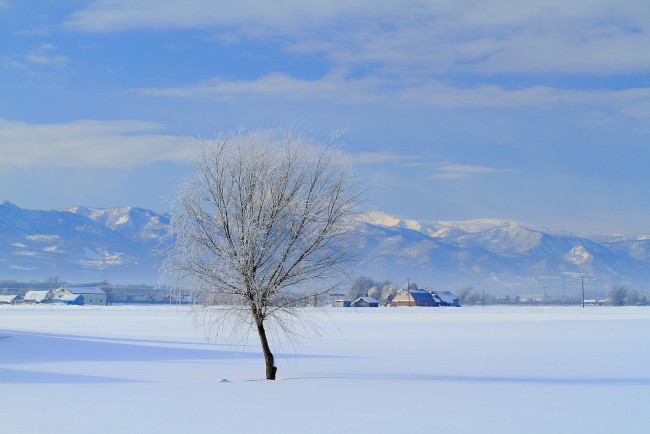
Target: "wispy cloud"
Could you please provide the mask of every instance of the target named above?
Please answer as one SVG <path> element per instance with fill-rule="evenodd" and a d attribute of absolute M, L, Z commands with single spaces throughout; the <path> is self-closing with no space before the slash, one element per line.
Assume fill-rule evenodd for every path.
<path fill-rule="evenodd" d="M 15 32 L 14 34 L 18 36 L 46 36 L 50 35 L 51 31 L 50 29 L 46 28 L 35 28 L 31 29 L 27 29 Z"/>
<path fill-rule="evenodd" d="M 204 28 L 225 25 L 255 32 L 254 26 L 266 33 L 272 28 L 292 33 L 301 29 L 321 25 L 338 17 L 357 17 L 361 14 L 369 13 L 373 16 L 383 13 L 387 7 L 396 12 L 398 7 L 387 0 L 354 0 L 350 1 L 334 0 L 327 2 L 322 2 L 315 0 L 283 0 L 271 3 L 260 0 L 240 0 L 236 2 L 225 0 L 187 0 L 181 3 L 176 0 L 97 0 L 71 15 L 64 25 L 70 28 L 87 32 L 104 32 L 128 30 L 136 28 L 163 29 Z"/>
<path fill-rule="evenodd" d="M 159 124 L 136 121 L 105 121 L 81 120 L 64 124 L 32 124 L 0 120 L 0 165 L 31 166 L 96 167 L 102 166 L 115 167 L 130 167 L 160 161 L 176 160 L 183 161 L 192 156 L 189 147 L 193 139 L 187 137 L 151 134 L 163 127 Z"/>
<path fill-rule="evenodd" d="M 28 67 L 27 65 L 11 58 L 4 58 L 2 64 L 4 69 L 27 69 Z"/>
<path fill-rule="evenodd" d="M 218 77 L 202 81 L 197 84 L 174 88 L 150 89 L 133 89 L 136 93 L 147 96 L 187 98 L 202 99 L 230 99 L 248 96 L 302 100 L 327 100 L 351 102 L 368 101 L 377 101 L 381 96 L 375 96 L 373 91 L 380 83 L 373 79 L 349 79 L 339 72 L 334 72 L 316 80 L 307 80 L 294 78 L 281 73 L 272 73 L 255 80 L 228 80 Z"/>
<path fill-rule="evenodd" d="M 65 65 L 71 60 L 67 57 L 56 53 L 56 47 L 48 43 L 43 43 L 31 50 L 26 54 L 20 55 L 6 56 L 3 60 L 3 67 L 7 69 L 27 69 L 31 67 L 44 67 L 53 68 L 66 66 Z"/>
<path fill-rule="evenodd" d="M 334 0 L 330 1 L 284 0 L 270 3 L 262 0 L 221 1 L 207 0 L 188 0 L 181 3 L 175 0 L 97 0 L 72 14 L 65 24 L 66 28 L 87 32 L 104 32 L 137 29 L 209 29 L 219 34 L 241 35 L 246 39 L 265 39 L 278 35 L 286 50 L 303 53 L 322 53 L 338 65 L 378 65 L 379 69 L 388 69 L 427 74 L 456 72 L 471 73 L 585 73 L 604 74 L 650 71 L 650 9 L 644 1 L 624 0 L 614 3 L 610 0 L 523 2 L 512 0 L 481 2 L 456 0 L 396 2 L 387 0 Z"/>
<path fill-rule="evenodd" d="M 407 165 L 415 160 L 422 159 L 422 155 L 406 155 L 387 152 L 364 152 L 362 153 L 348 154 L 350 161 L 354 164 L 364 165 L 392 163 L 394 164 Z"/>
<path fill-rule="evenodd" d="M 55 47 L 48 43 L 42 43 L 42 44 L 23 57 L 28 62 L 32 64 L 44 66 L 62 66 L 69 62 L 70 59 L 64 56 L 54 53 Z"/>
<path fill-rule="evenodd" d="M 635 88 L 619 90 L 599 89 L 562 89 L 545 86 L 533 86 L 517 89 L 508 89 L 502 86 L 485 84 L 469 87 L 457 87 L 435 79 L 400 82 L 392 78 L 377 76 L 361 78 L 348 78 L 341 70 L 314 80 L 297 79 L 284 74 L 274 73 L 252 80 L 228 80 L 217 77 L 184 87 L 149 89 L 136 89 L 132 91 L 143 96 L 225 100 L 249 97 L 275 98 L 297 100 L 324 100 L 346 103 L 357 103 L 361 102 L 431 106 L 436 107 L 551 107 L 559 104 L 601 106 L 613 108 L 631 116 L 643 115 L 650 106 L 650 88 Z"/>
<path fill-rule="evenodd" d="M 493 169 L 495 168 L 477 166 L 467 165 L 443 165 L 437 169 L 437 173 L 433 174 L 430 178 L 435 179 L 466 179 L 476 177 L 476 176 L 492 174 L 503 172 L 503 170 Z"/>

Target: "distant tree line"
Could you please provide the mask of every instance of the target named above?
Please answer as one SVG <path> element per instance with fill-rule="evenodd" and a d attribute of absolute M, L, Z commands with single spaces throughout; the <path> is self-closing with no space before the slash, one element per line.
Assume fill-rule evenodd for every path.
<path fill-rule="evenodd" d="M 611 305 L 616 306 L 645 306 L 649 304 L 645 295 L 639 293 L 638 291 L 629 289 L 629 287 L 621 285 L 614 285 L 611 291 L 610 299 Z"/>
<path fill-rule="evenodd" d="M 570 297 L 528 298 L 516 295 L 496 296 L 487 292 L 474 290 L 469 284 L 452 291 L 458 298 L 461 305 L 467 306 L 486 305 L 505 305 L 516 304 L 539 305 L 547 304 L 558 305 L 574 305 L 582 303 L 582 299 L 576 296 Z M 380 306 L 389 306 L 398 289 L 395 284 L 388 280 L 376 281 L 366 276 L 356 277 L 345 295 L 346 299 L 352 301 L 364 296 L 369 296 L 378 300 Z M 623 285 L 616 285 L 612 287 L 609 300 L 599 300 L 604 304 L 609 304 L 615 306 L 648 306 L 648 301 L 644 294 Z M 410 282 L 408 286 L 412 289 L 419 287 L 415 282 Z M 425 291 L 433 289 L 425 287 Z"/>
<path fill-rule="evenodd" d="M 42 281 L 23 282 L 12 280 L 0 280 L 0 294 L 16 294 L 22 297 L 30 290 L 48 290 L 66 286 L 100 287 L 107 293 L 108 304 L 147 304 L 170 303 L 170 294 L 183 295 L 183 291 L 166 289 L 144 284 L 122 285 L 113 285 L 102 282 L 70 283 L 52 277 Z M 573 305 L 581 303 L 581 299 L 576 297 L 568 298 L 550 298 L 546 300 L 536 300 L 524 299 L 519 296 L 507 295 L 498 297 L 486 292 L 474 290 L 472 286 L 464 286 L 452 291 L 459 299 L 461 305 L 468 306 L 485 305 L 534 304 Z M 366 276 L 361 276 L 354 279 L 349 289 L 345 294 L 345 299 L 353 301 L 364 296 L 369 296 L 378 300 L 380 306 L 389 306 L 398 289 L 394 283 L 388 280 L 376 281 Z M 614 285 L 611 290 L 609 299 L 602 302 L 614 306 L 645 306 L 649 304 L 646 296 L 638 291 L 623 285 Z M 312 298 L 299 301 L 296 306 L 328 306 L 331 302 L 327 295 L 319 295 Z M 410 289 L 417 288 L 417 283 L 409 282 Z"/>
<path fill-rule="evenodd" d="M 388 306 L 397 292 L 396 286 L 392 282 L 387 280 L 383 281 L 374 281 L 371 277 L 362 276 L 356 278 L 353 282 L 350 288 L 345 295 L 346 300 L 354 301 L 361 297 L 368 296 L 377 300 L 381 306 Z"/>

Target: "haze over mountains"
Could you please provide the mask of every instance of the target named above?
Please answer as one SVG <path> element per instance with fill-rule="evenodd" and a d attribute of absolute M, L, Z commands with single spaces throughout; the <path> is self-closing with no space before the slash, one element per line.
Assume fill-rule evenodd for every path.
<path fill-rule="evenodd" d="M 503 220 L 437 221 L 402 220 L 376 211 L 365 214 L 359 225 L 363 245 L 362 254 L 355 270 L 357 275 L 368 275 L 377 280 L 389 279 L 402 287 L 408 277 L 422 286 L 453 290 L 468 285 L 497 294 L 546 293 L 550 295 L 571 295 L 579 288 L 581 276 L 585 276 L 585 284 L 591 291 L 606 291 L 615 283 L 627 284 L 637 289 L 650 285 L 650 236 L 610 235 L 589 236 L 541 229 Z M 159 238 L 165 234 L 169 223 L 169 215 L 135 207 L 99 209 L 79 207 L 63 210 L 26 210 L 6 201 L 0 204 L 0 280 L 41 280 L 53 276 L 69 281 L 98 281 L 106 279 L 112 283 L 152 283 L 156 281 L 161 257 L 155 253 L 160 247 Z"/>

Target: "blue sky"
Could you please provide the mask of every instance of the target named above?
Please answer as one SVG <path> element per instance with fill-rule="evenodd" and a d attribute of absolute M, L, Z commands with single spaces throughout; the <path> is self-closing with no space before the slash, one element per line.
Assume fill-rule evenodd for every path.
<path fill-rule="evenodd" d="M 169 0 L 32 1 L 0 0 L 0 198 L 28 208 L 105 207 L 133 205 L 166 212 L 174 187 L 190 170 L 187 160 L 196 139 L 239 128 L 272 130 L 298 123 L 302 132 L 325 142 L 333 131 L 344 130 L 343 147 L 359 176 L 374 186 L 365 206 L 405 218 L 443 220 L 502 218 L 553 228 L 595 233 L 650 233 L 650 9 L 645 1 L 431 1 L 333 0 L 328 2 L 300 0 L 259 1 Z"/>

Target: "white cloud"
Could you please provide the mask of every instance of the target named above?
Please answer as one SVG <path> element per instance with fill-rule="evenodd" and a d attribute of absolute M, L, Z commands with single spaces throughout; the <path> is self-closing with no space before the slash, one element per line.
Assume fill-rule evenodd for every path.
<path fill-rule="evenodd" d="M 381 84 L 374 79 L 347 79 L 339 72 L 335 72 L 320 79 L 314 80 L 297 79 L 281 73 L 272 73 L 255 80 L 238 80 L 230 81 L 217 77 L 184 87 L 161 89 L 137 89 L 133 91 L 146 96 L 154 96 L 188 98 L 205 98 L 228 99 L 250 96 L 302 100 L 326 100 L 354 102 L 365 101 L 374 101 L 378 99 L 373 90 Z"/>
<path fill-rule="evenodd" d="M 560 89 L 547 86 L 534 86 L 518 89 L 508 89 L 502 86 L 484 84 L 465 88 L 457 87 L 435 79 L 404 81 L 378 76 L 355 79 L 347 78 L 341 70 L 314 80 L 297 79 L 284 74 L 275 73 L 253 80 L 228 80 L 217 77 L 184 87 L 161 89 L 137 89 L 133 91 L 143 96 L 228 100 L 239 99 L 247 97 L 299 100 L 324 100 L 347 103 L 358 102 L 431 106 L 436 107 L 522 107 L 526 106 L 547 107 L 563 104 L 588 106 L 615 109 L 626 115 L 635 117 L 644 116 L 650 106 L 650 88 L 636 88 L 619 90 L 599 89 Z"/>
<path fill-rule="evenodd" d="M 26 69 L 29 67 L 23 63 L 22 63 L 11 58 L 6 58 L 4 59 L 3 60 L 3 68 L 8 69 Z"/>
<path fill-rule="evenodd" d="M 28 62 L 36 65 L 47 66 L 62 66 L 69 62 L 70 59 L 64 56 L 52 53 L 55 49 L 55 47 L 48 43 L 42 43 L 42 44 L 23 57 Z"/>
<path fill-rule="evenodd" d="M 436 179 L 465 179 L 475 177 L 481 175 L 493 174 L 503 172 L 502 170 L 486 167 L 467 165 L 446 165 L 439 167 L 438 172 L 429 178 Z"/>
<path fill-rule="evenodd" d="M 240 0 L 236 2 L 225 0 L 186 0 L 182 2 L 175 0 L 96 0 L 86 7 L 72 14 L 65 23 L 67 27 L 86 32 L 100 32 L 147 28 L 153 29 L 204 28 L 224 25 L 244 28 L 261 27 L 266 32 L 269 28 L 284 29 L 284 33 L 302 28 L 307 28 L 350 15 L 354 17 L 369 13 L 374 16 L 382 13 L 388 8 L 395 10 L 400 9 L 387 0 L 333 0 L 326 2 L 315 0 L 280 0 L 273 2 L 258 0 Z"/>
<path fill-rule="evenodd" d="M 350 161 L 354 164 L 376 164 L 395 163 L 410 162 L 415 160 L 422 159 L 422 155 L 405 155 L 386 152 L 364 152 L 362 153 L 348 154 Z M 400 165 L 406 165 L 409 163 L 404 163 Z"/>
<path fill-rule="evenodd" d="M 71 15 L 65 24 L 68 28 L 89 32 L 121 31 L 135 29 L 203 28 L 236 39 L 236 35 L 268 41 L 277 35 L 287 50 L 303 53 L 323 53 L 337 65 L 375 65 L 379 68 L 413 74 L 466 73 L 572 73 L 605 74 L 650 71 L 650 11 L 645 0 L 590 0 L 526 2 L 516 0 L 470 1 L 454 0 L 397 2 L 388 0 L 281 0 L 273 2 L 258 0 L 223 1 L 207 0 L 98 0 Z"/>
<path fill-rule="evenodd" d="M 636 88 L 620 90 L 598 89 L 560 89 L 547 86 L 532 86 L 520 89 L 507 89 L 501 86 L 485 84 L 467 88 L 461 88 L 447 85 L 437 80 L 430 81 L 402 89 L 398 93 L 398 98 L 403 101 L 408 101 L 421 104 L 445 107 L 474 106 L 541 106 L 559 104 L 597 104 L 622 107 L 629 103 L 636 103 L 650 100 L 650 88 Z"/>
<path fill-rule="evenodd" d="M 48 43 L 43 43 L 26 54 L 22 55 L 7 56 L 3 60 L 3 67 L 6 69 L 29 69 L 30 65 L 38 67 L 61 67 L 66 65 L 70 60 L 68 57 L 55 53 L 56 47 Z"/>
<path fill-rule="evenodd" d="M 153 131 L 161 129 L 161 125 L 153 123 L 136 121 L 106 121 L 80 120 L 65 124 L 32 124 L 0 120 L 0 165 L 29 166 L 98 167 L 130 167 L 160 161 L 178 160 L 183 161 L 191 157 L 189 146 L 193 139 L 188 137 L 152 134 Z"/>

